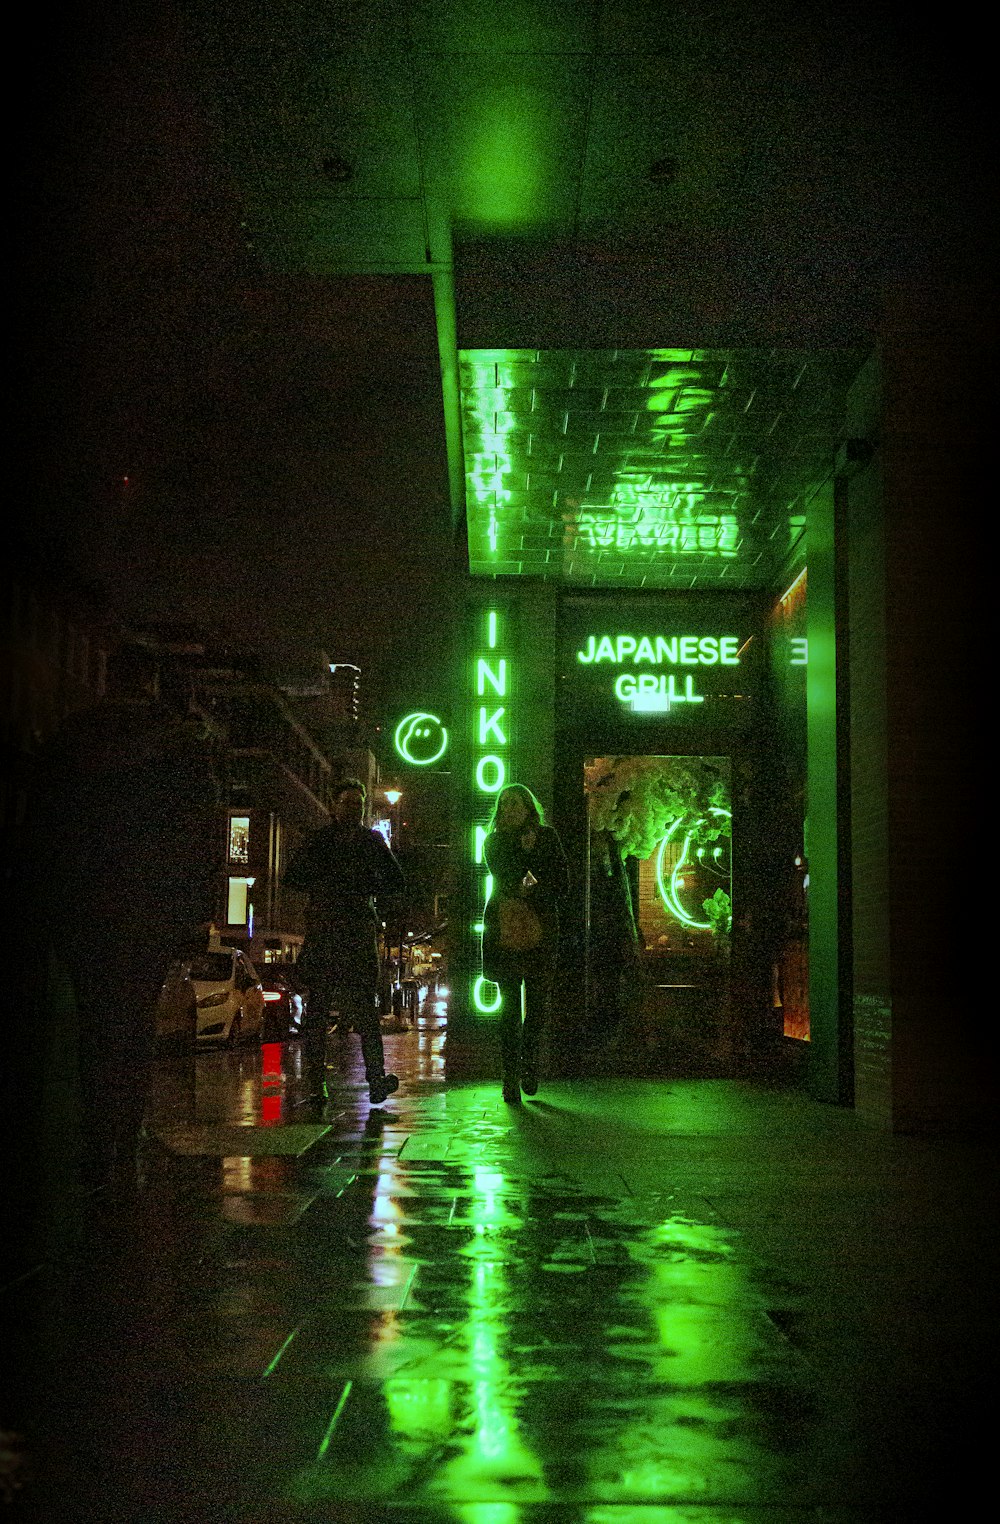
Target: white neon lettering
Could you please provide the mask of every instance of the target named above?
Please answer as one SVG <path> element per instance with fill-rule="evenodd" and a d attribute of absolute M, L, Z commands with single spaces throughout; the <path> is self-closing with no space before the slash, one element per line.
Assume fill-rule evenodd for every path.
<path fill-rule="evenodd" d="M 633 674 L 625 671 L 619 675 L 614 684 L 614 692 L 619 701 L 630 706 L 635 712 L 668 712 L 675 704 L 704 702 L 704 696 L 695 692 L 693 675 L 684 675 L 683 690 L 680 686 L 681 679 L 673 674 L 656 675 L 651 673 Z"/>
<path fill-rule="evenodd" d="M 500 719 L 506 713 L 504 705 L 495 710 L 492 715 L 487 716 L 486 706 L 481 706 L 479 710 L 479 744 L 484 746 L 490 743 L 488 738 L 492 735 L 497 745 L 502 746 L 507 744 L 507 737 L 499 723 Z"/>
<path fill-rule="evenodd" d="M 491 685 L 498 696 L 506 696 L 507 686 L 507 663 L 505 658 L 499 658 L 496 672 L 493 671 L 488 661 L 482 657 L 477 660 L 477 694 L 482 697 L 485 693 L 487 681 Z"/>
<path fill-rule="evenodd" d="M 590 634 L 582 649 L 578 650 L 576 659 L 583 664 L 609 662 L 619 665 L 662 664 L 693 665 L 739 664 L 739 640 L 735 637 L 699 636 L 692 634 L 654 637 L 625 633 L 614 636 Z M 804 642 L 793 643 L 794 659 L 800 658 Z"/>
<path fill-rule="evenodd" d="M 485 793 L 497 793 L 504 785 L 506 774 L 505 761 L 501 758 L 492 754 L 487 754 L 479 759 L 476 769 L 476 782 L 481 791 Z M 487 768 L 492 769 L 492 779 L 488 782 L 486 776 Z"/>

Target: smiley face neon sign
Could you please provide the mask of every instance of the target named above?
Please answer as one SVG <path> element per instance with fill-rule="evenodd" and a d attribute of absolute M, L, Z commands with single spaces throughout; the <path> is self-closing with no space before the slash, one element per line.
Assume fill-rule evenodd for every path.
<path fill-rule="evenodd" d="M 407 763 L 414 766 L 429 766 L 439 761 L 444 755 L 448 745 L 448 732 L 439 717 L 427 711 L 416 711 L 407 715 L 399 722 L 394 733 L 394 744 L 398 754 Z"/>

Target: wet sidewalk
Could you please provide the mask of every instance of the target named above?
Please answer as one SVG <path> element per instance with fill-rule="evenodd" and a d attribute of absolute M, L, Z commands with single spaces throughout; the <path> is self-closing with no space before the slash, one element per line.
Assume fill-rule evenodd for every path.
<path fill-rule="evenodd" d="M 963 1517 L 961 1498 L 984 1464 L 991 1377 L 994 1161 L 979 1146 L 874 1136 L 848 1113 L 737 1081 L 557 1081 L 516 1110 L 502 1104 L 498 1084 L 443 1082 L 443 1012 L 426 1004 L 414 1030 L 386 1039 L 402 1090 L 381 1108 L 370 1108 L 352 1039 L 331 1043 L 331 1097 L 320 1114 L 309 1106 L 295 1044 L 162 1063 L 151 1124 L 159 1140 L 136 1223 L 118 1225 L 95 1204 L 89 1250 L 73 1279 L 53 1272 L 39 1313 L 37 1478 L 13 1516 L 81 1520 L 290 1520 L 593 1524 L 746 1524 Z"/>

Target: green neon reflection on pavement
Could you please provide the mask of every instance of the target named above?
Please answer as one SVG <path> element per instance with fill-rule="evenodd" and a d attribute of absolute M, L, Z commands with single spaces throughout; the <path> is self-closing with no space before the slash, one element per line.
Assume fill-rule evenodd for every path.
<path fill-rule="evenodd" d="M 410 1512 L 470 1521 L 534 1519 L 550 1515 L 589 1521 L 673 1518 L 722 1497 L 727 1521 L 786 1503 L 790 1485 L 811 1486 L 810 1372 L 764 1311 L 789 1304 L 734 1229 L 699 1212 L 697 1195 L 676 1204 L 654 1168 L 629 1195 L 547 1172 L 555 1162 L 599 1174 L 603 1147 L 620 1134 L 622 1094 L 597 1097 L 573 1086 L 553 1091 L 542 1155 L 535 1154 L 542 1135 L 496 1118 L 492 1084 L 432 1115 L 415 1107 L 405 1126 L 426 1157 L 407 1164 L 389 1135 L 376 1139 L 348 1193 L 354 1262 L 336 1247 L 326 1324 L 307 1323 L 299 1386 L 283 1385 L 271 1418 L 300 1412 L 313 1437 L 314 1462 L 291 1476 L 283 1499 L 356 1508 L 358 1518 L 386 1518 L 403 1497 Z M 629 1089 L 629 1128 L 661 1136 L 665 1113 L 674 1132 L 711 1135 L 719 1092 L 680 1086 Z M 344 1226 L 331 1219 L 327 1247 L 336 1246 Z M 274 1487 L 271 1474 L 251 1478 L 254 1486 Z M 516 1169 L 499 1156 L 514 1151 Z"/>

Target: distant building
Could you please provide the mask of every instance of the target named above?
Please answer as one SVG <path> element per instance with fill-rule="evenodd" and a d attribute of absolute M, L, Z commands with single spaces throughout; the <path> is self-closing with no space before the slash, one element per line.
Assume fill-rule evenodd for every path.
<path fill-rule="evenodd" d="M 284 866 L 306 836 L 328 822 L 333 769 L 329 760 L 279 689 L 234 669 L 204 667 L 197 684 L 207 709 L 228 735 L 228 770 L 224 843 L 217 925 L 225 942 L 244 947 L 254 963 L 295 960 L 304 937 L 304 897 L 283 887 Z"/>
<path fill-rule="evenodd" d="M 361 668 L 351 663 L 330 661 L 329 665 L 330 679 L 329 699 L 331 718 L 340 723 L 351 726 L 357 726 L 360 712 L 360 688 Z"/>
<path fill-rule="evenodd" d="M 356 750 L 359 745 L 359 728 L 361 669 L 353 663 L 333 661 L 324 651 L 318 651 L 309 670 L 286 674 L 279 679 L 278 685 L 298 718 L 316 739 L 326 755 L 332 758 L 341 753 Z"/>

